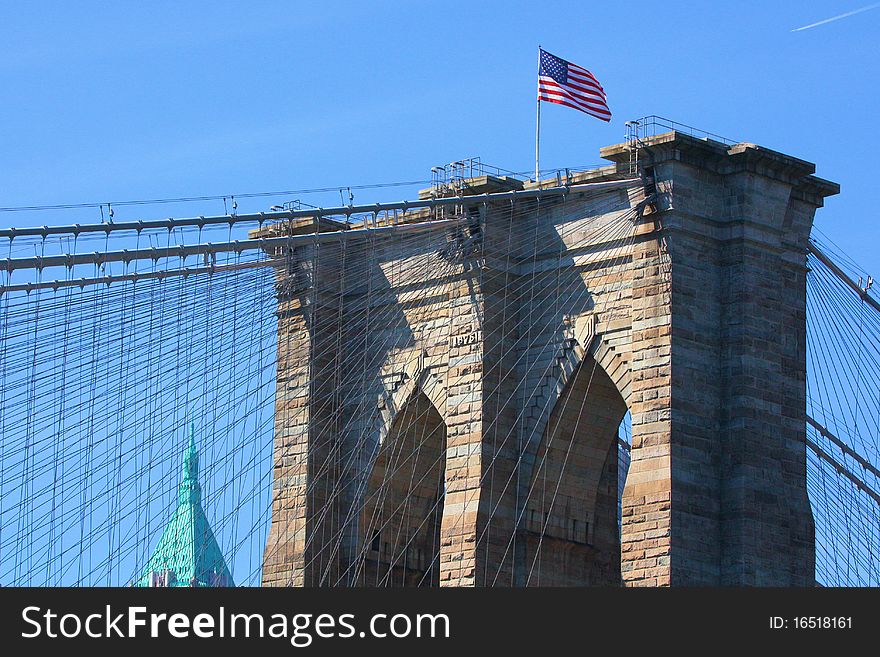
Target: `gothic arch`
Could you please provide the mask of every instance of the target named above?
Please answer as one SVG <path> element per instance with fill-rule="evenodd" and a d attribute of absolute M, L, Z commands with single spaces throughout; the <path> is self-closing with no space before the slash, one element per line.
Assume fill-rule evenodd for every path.
<path fill-rule="evenodd" d="M 411 361 L 404 371 L 387 377 L 383 392 L 379 397 L 376 429 L 379 447 L 384 443 L 397 416 L 417 394 L 424 394 L 435 409 L 441 413 L 446 408 L 447 396 L 446 389 L 439 373 L 440 367 L 433 365 L 425 365 L 423 356 L 418 356 Z"/>
<path fill-rule="evenodd" d="M 523 492 L 523 555 L 520 559 L 521 578 L 526 585 L 616 585 L 620 583 L 620 540 L 617 522 L 618 482 L 618 429 L 627 409 L 624 395 L 593 354 L 585 353 L 552 406 L 536 449 L 527 490 Z"/>
<path fill-rule="evenodd" d="M 357 580 L 363 586 L 435 586 L 439 584 L 439 565 L 440 531 L 445 491 L 446 426 L 440 414 L 426 393 L 419 388 L 414 388 L 389 425 L 379 445 L 365 486 L 359 530 L 360 546 Z"/>
<path fill-rule="evenodd" d="M 631 340 L 630 330 L 620 331 L 615 334 L 604 335 L 596 333 L 596 324 L 594 315 L 583 315 L 572 319 L 573 327 L 569 329 L 560 349 L 556 355 L 554 365 L 545 372 L 543 379 L 530 396 L 527 415 L 533 418 L 534 423 L 523 440 L 523 457 L 520 462 L 524 473 L 519 486 L 519 500 L 525 500 L 532 482 L 534 469 L 537 464 L 537 453 L 544 439 L 551 416 L 585 360 L 596 364 L 622 398 L 626 407 L 630 407 L 631 383 L 631 371 L 627 347 Z"/>

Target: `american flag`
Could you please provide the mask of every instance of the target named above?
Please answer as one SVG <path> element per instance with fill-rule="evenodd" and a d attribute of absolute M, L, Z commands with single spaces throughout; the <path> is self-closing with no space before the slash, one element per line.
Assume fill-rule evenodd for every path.
<path fill-rule="evenodd" d="M 589 71 L 540 49 L 540 61 L 538 83 L 538 99 L 574 108 L 606 121 L 611 121 L 611 113 L 608 107 L 605 93 L 600 83 Z"/>

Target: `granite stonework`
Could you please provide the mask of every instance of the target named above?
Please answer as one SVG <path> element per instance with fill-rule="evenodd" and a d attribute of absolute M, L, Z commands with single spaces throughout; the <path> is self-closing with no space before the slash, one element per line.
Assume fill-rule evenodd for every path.
<path fill-rule="evenodd" d="M 463 198 L 460 213 L 469 218 L 468 231 L 431 232 L 408 240 L 390 236 L 299 246 L 284 254 L 278 277 L 278 359 L 272 523 L 264 557 L 264 585 L 532 586 L 573 585 L 689 586 L 700 585 L 813 586 L 815 531 L 807 495 L 805 439 L 806 246 L 815 211 L 838 186 L 813 176 L 814 165 L 748 143 L 731 146 L 670 132 L 641 142 L 636 173 L 630 173 L 631 145 L 621 144 L 600 151 L 613 165 L 577 177 L 572 183 L 641 178 L 624 189 L 584 193 L 574 183 L 566 196 L 510 202 Z M 622 530 L 618 532 L 618 427 L 627 410 L 632 416 L 631 464 L 622 495 Z M 470 181 L 472 194 L 557 184 L 486 177 Z M 343 229 L 329 222 L 302 231 Z"/>

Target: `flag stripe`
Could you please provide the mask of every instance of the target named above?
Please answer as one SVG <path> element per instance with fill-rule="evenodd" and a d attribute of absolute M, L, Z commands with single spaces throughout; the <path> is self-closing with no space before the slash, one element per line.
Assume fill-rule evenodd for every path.
<path fill-rule="evenodd" d="M 568 84 L 582 86 L 580 87 L 591 89 L 604 96 L 604 89 L 599 85 L 598 85 L 591 80 L 586 78 L 581 78 L 574 75 L 569 75 Z"/>
<path fill-rule="evenodd" d="M 610 118 L 611 114 L 603 108 L 586 104 L 578 101 L 566 95 L 557 93 L 548 93 L 546 92 L 541 95 L 539 99 L 547 101 L 564 100 L 582 111 L 589 111 Z"/>
<path fill-rule="evenodd" d="M 607 106 L 603 99 L 583 94 L 561 86 L 554 82 L 542 80 L 539 84 L 539 90 L 542 86 L 546 90 L 554 91 L 558 93 L 562 93 L 575 100 L 607 109 Z"/>
<path fill-rule="evenodd" d="M 610 115 L 610 111 L 603 99 L 599 99 L 574 92 L 562 86 L 551 80 L 541 78 L 539 84 L 539 94 L 546 94 L 562 96 L 567 98 L 573 102 L 604 112 Z"/>
<path fill-rule="evenodd" d="M 538 100 L 568 106 L 606 121 L 611 121 L 611 115 L 604 89 L 592 73 L 584 68 L 557 57 L 540 49 L 539 53 Z"/>
<path fill-rule="evenodd" d="M 569 73 L 572 74 L 580 75 L 587 78 L 601 88 L 601 85 L 592 73 L 586 69 L 571 63 L 569 63 Z"/>
<path fill-rule="evenodd" d="M 593 99 L 605 105 L 606 99 L 604 94 L 592 88 L 587 88 L 574 84 L 570 83 L 565 88 L 572 92 L 589 99 Z M 542 82 L 560 86 L 552 78 L 543 77 L 539 78 Z"/>
<path fill-rule="evenodd" d="M 586 109 L 565 100 L 550 98 L 542 98 L 541 100 L 552 103 L 562 105 L 573 108 L 610 123 L 610 116 L 600 114 L 594 110 Z"/>
<path fill-rule="evenodd" d="M 560 104 L 566 104 L 582 111 L 592 113 L 595 115 L 601 115 L 601 117 L 610 120 L 611 115 L 608 111 L 601 108 L 586 105 L 570 98 L 564 95 L 556 94 L 549 94 L 545 93 L 540 96 L 540 100 L 552 102 L 565 102 Z"/>

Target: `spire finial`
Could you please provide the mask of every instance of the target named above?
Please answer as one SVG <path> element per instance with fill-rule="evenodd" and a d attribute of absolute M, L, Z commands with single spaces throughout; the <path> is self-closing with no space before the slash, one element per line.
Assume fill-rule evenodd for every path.
<path fill-rule="evenodd" d="M 198 468 L 198 454 L 195 441 L 194 421 L 190 421 L 190 437 L 184 457 L 183 479 L 180 485 L 179 494 L 179 501 L 182 503 L 188 502 L 197 504 L 200 500 L 200 487 L 198 479 L 199 475 Z"/>

